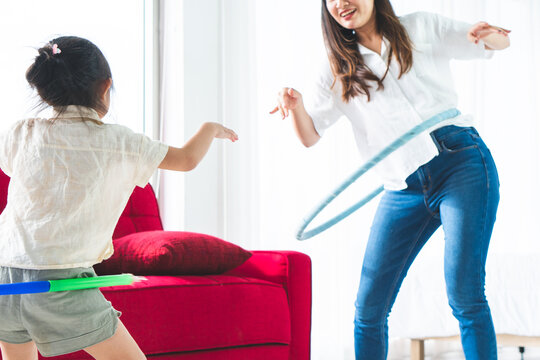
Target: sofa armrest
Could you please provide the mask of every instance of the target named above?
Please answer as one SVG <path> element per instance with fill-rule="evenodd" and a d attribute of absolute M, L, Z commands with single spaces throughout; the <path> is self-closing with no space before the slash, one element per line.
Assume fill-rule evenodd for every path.
<path fill-rule="evenodd" d="M 291 360 L 310 360 L 311 307 L 312 303 L 311 274 L 311 261 L 308 255 L 293 251 L 252 251 L 252 256 L 242 265 L 226 273 L 231 275 L 257 278 L 276 283 L 282 284 L 288 296 L 291 322 Z"/>

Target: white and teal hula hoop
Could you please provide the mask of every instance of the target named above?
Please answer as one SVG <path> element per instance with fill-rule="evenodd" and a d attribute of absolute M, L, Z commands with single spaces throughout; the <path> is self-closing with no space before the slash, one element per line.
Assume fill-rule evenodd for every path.
<path fill-rule="evenodd" d="M 414 138 L 426 130 L 444 121 L 458 116 L 461 113 L 456 109 L 449 109 L 426 120 L 412 128 L 387 146 L 369 160 L 351 175 L 312 210 L 303 220 L 297 232 L 296 237 L 299 240 L 306 240 L 328 229 L 354 212 L 374 198 L 385 189 L 381 186 L 350 207 L 324 223 L 309 230 L 306 230 L 307 227 L 322 210 L 342 192 L 361 176 L 389 155 Z"/>

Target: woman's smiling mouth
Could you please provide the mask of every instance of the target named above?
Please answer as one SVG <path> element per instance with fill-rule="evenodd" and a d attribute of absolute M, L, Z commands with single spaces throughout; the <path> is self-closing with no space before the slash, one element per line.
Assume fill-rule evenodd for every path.
<path fill-rule="evenodd" d="M 356 9 L 349 9 L 340 13 L 340 16 L 346 20 L 349 20 L 352 15 L 356 12 Z"/>

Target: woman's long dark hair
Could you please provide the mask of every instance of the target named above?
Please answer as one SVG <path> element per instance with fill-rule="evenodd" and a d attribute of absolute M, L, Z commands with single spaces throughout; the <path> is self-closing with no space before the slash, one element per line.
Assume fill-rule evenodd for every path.
<path fill-rule="evenodd" d="M 359 51 L 356 35 L 353 30 L 347 29 L 338 24 L 329 12 L 326 5 L 326 0 L 322 0 L 322 25 L 323 35 L 335 81 L 341 81 L 342 87 L 342 99 L 347 103 L 351 98 L 365 94 L 370 101 L 370 81 L 378 83 L 377 90 L 384 88 L 383 81 L 387 73 L 391 60 L 395 56 L 401 67 L 399 78 L 412 68 L 412 50 L 413 46 L 406 30 L 396 15 L 389 0 L 374 0 L 374 7 L 376 14 L 376 21 L 377 31 L 390 42 L 390 47 L 386 72 L 380 80 L 366 65 L 362 56 Z"/>

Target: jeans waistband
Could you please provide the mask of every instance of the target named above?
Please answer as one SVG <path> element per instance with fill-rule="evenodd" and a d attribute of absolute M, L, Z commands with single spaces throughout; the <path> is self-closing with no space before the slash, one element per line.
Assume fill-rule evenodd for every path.
<path fill-rule="evenodd" d="M 431 132 L 430 135 L 440 154 L 443 152 L 444 147 L 441 143 L 448 137 L 462 132 L 467 132 L 475 135 L 479 137 L 477 130 L 473 127 L 461 127 L 453 125 L 449 125 L 437 129 Z"/>
<path fill-rule="evenodd" d="M 437 129 L 431 132 L 430 134 L 434 141 L 438 142 L 445 138 L 446 136 L 457 133 L 457 132 L 466 131 L 474 134 L 478 136 L 479 135 L 477 131 L 474 127 L 461 127 L 454 125 L 449 125 Z"/>

